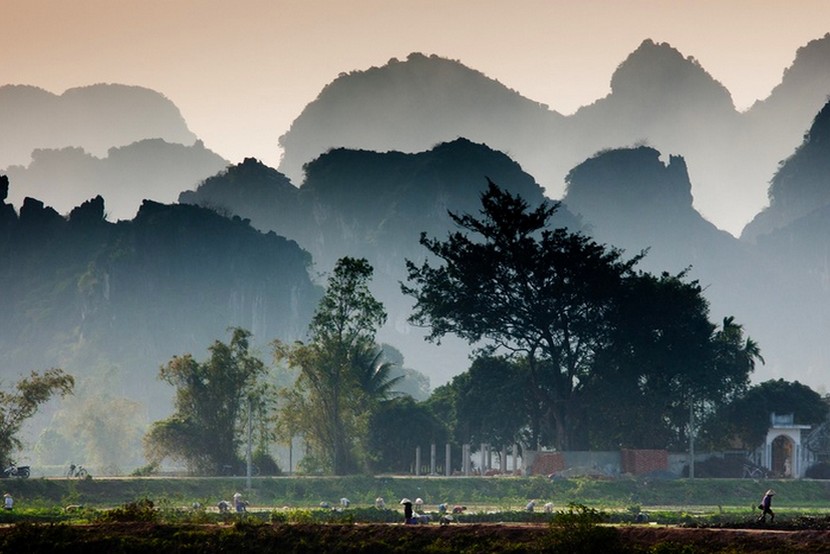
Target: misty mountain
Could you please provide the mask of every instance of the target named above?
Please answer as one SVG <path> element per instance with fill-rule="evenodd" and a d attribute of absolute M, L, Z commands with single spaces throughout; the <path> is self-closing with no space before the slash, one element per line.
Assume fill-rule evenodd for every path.
<path fill-rule="evenodd" d="M 228 326 L 240 326 L 251 331 L 260 346 L 275 338 L 290 340 L 302 338 L 321 292 L 308 278 L 309 255 L 295 243 L 273 233 L 262 234 L 238 217 L 229 219 L 207 209 L 186 205 L 165 205 L 145 200 L 134 220 L 111 223 L 104 219 L 104 200 L 99 196 L 80 205 L 65 218 L 36 199 L 26 198 L 18 215 L 2 197 L 0 204 L 0 365 L 0 373 L 10 377 L 24 371 L 58 366 L 80 377 L 95 376 L 95 372 L 117 370 L 124 394 L 166 414 L 170 392 L 156 380 L 157 369 L 174 355 L 192 352 L 199 360 L 213 340 L 226 340 Z M 1 177 L 0 194 L 9 188 L 7 179 Z"/>
<path fill-rule="evenodd" d="M 184 204 L 195 204 L 229 215 L 239 215 L 250 220 L 253 226 L 262 230 L 273 231 L 282 236 L 298 235 L 300 229 L 304 228 L 308 219 L 300 207 L 299 191 L 285 175 L 253 158 L 245 158 L 242 163 L 229 166 L 222 171 L 203 180 L 195 190 L 185 190 L 179 194 L 178 201 Z"/>
<path fill-rule="evenodd" d="M 788 274 L 765 253 L 719 229 L 702 217 L 692 205 L 691 184 L 686 162 L 681 156 L 670 156 L 667 162 L 660 161 L 660 152 L 650 146 L 612 150 L 600 153 L 577 166 L 567 175 L 568 187 L 564 200 L 572 211 L 582 217 L 588 232 L 596 241 L 623 248 L 630 257 L 647 248 L 647 254 L 637 267 L 655 274 L 665 271 L 674 274 L 687 270 L 687 278 L 699 281 L 710 304 L 710 319 L 716 323 L 732 315 L 761 346 L 767 365 L 756 369 L 756 375 L 789 375 L 804 358 L 804 354 L 792 352 L 784 345 L 804 331 L 799 328 L 781 329 L 776 314 L 791 313 Z"/>
<path fill-rule="evenodd" d="M 27 165 L 34 149 L 61 149 L 67 147 L 82 148 L 94 156 L 103 157 L 111 147 L 121 147 L 146 138 L 159 138 L 172 143 L 193 144 L 197 137 L 189 130 L 178 108 L 168 99 L 159 93 L 142 87 L 113 84 L 97 84 L 91 86 L 72 88 L 59 95 L 32 86 L 14 85 L 0 86 L 0 151 L 0 169 L 13 165 Z"/>
<path fill-rule="evenodd" d="M 768 191 L 770 205 L 755 217 L 744 229 L 741 239 L 753 241 L 760 236 L 785 227 L 816 210 L 820 210 L 830 204 L 830 102 L 828 102 L 816 116 L 802 143 L 795 152 L 783 162 L 772 180 Z"/>
<path fill-rule="evenodd" d="M 308 105 L 279 140 L 284 152 L 279 169 L 295 183 L 302 182 L 302 166 L 332 148 L 366 149 L 382 152 L 393 150 L 411 153 L 427 150 L 436 144 L 462 137 L 486 144 L 497 150 L 508 152 L 533 174 L 546 163 L 540 145 L 549 145 L 555 140 L 550 131 L 561 121 L 562 116 L 547 109 L 545 105 L 530 100 L 495 80 L 454 60 L 412 52 L 403 62 L 393 57 L 385 66 L 341 74 L 321 91 L 317 98 Z"/>
<path fill-rule="evenodd" d="M 25 197 L 50 198 L 52 207 L 64 214 L 85 200 L 100 194 L 113 199 L 107 205 L 108 219 L 133 219 L 144 198 L 166 203 L 175 201 L 179 193 L 225 167 L 229 163 L 197 141 L 192 146 L 170 143 L 160 139 L 145 139 L 125 146 L 110 148 L 104 158 L 95 157 L 81 148 L 71 147 L 59 149 L 37 149 L 32 152 L 32 161 L 27 167 L 11 166 L 5 172 L 14 184 L 9 199 L 12 204 L 20 206 Z"/>
<path fill-rule="evenodd" d="M 802 47 L 779 87 L 768 98 L 745 113 L 736 112 L 730 93 L 691 56 L 685 56 L 670 45 L 646 40 L 620 64 L 610 79 L 610 94 L 566 117 L 453 60 L 413 53 L 404 62 L 394 59 L 382 67 L 340 75 L 310 103 L 279 141 L 285 151 L 279 169 L 295 182 L 301 181 L 301 167 L 329 149 L 338 147 L 411 152 L 425 150 L 437 142 L 461 136 L 506 152 L 546 188 L 548 196 L 558 199 L 564 192 L 566 175 L 574 166 L 603 149 L 648 144 L 667 154 L 682 154 L 689 164 L 695 207 L 710 221 L 734 234 L 766 204 L 766 187 L 779 161 L 798 145 L 801 134 L 830 91 L 827 67 L 830 35 Z M 779 123 L 785 119 L 787 124 L 778 133 Z"/>
<path fill-rule="evenodd" d="M 695 206 L 709 218 L 720 222 L 727 216 L 749 220 L 761 206 L 757 203 L 751 207 L 739 205 L 748 194 L 747 185 L 763 191 L 766 175 L 754 183 L 742 183 L 734 145 L 740 144 L 740 114 L 735 110 L 729 91 L 718 82 L 692 57 L 685 57 L 668 43 L 655 43 L 647 39 L 618 66 L 611 78 L 611 91 L 609 95 L 577 111 L 568 121 L 567 142 L 571 155 L 571 167 L 600 149 L 625 147 L 644 142 L 667 154 L 682 154 L 688 163 L 693 175 Z"/>
<path fill-rule="evenodd" d="M 746 136 L 768 137 L 769 140 L 755 143 L 754 148 L 759 163 L 763 163 L 767 183 L 777 168 L 779 163 L 791 154 L 796 146 L 801 143 L 804 135 L 815 115 L 830 98 L 830 32 L 821 38 L 812 41 L 797 50 L 793 63 L 784 72 L 781 82 L 774 88 L 766 99 L 758 101 L 744 114 Z"/>
<path fill-rule="evenodd" d="M 180 201 L 209 206 L 250 219 L 260 230 L 273 230 L 295 240 L 311 254 L 317 271 L 330 271 L 338 258 L 345 256 L 366 257 L 375 269 L 372 290 L 389 312 L 388 324 L 379 334 L 379 339 L 401 350 L 408 364 L 440 383 L 466 368 L 469 348 L 459 341 L 448 339 L 439 349 L 423 342 L 423 333 L 406 323 L 412 301 L 401 294 L 399 283 L 405 280 L 405 258 L 417 262 L 424 259 L 426 251 L 418 242 L 421 231 L 435 237 L 443 237 L 454 228 L 447 212 L 476 213 L 480 210 L 480 195 L 486 190 L 488 177 L 505 189 L 523 196 L 532 207 L 544 201 L 543 189 L 519 165 L 503 153 L 465 139 L 458 139 L 416 154 L 342 149 L 331 150 L 307 165 L 305 183 L 298 189 L 292 188 L 280 173 L 251 159 L 205 182 L 195 191 L 181 194 Z M 559 226 L 578 227 L 578 221 L 563 207 L 555 217 Z"/>
<path fill-rule="evenodd" d="M 817 115 L 802 144 L 781 165 L 769 188 L 770 206 L 755 218 L 746 228 L 743 235 L 748 240 L 754 240 L 763 256 L 786 276 L 787 287 L 779 293 L 786 299 L 786 307 L 777 315 L 780 332 L 788 337 L 785 354 L 801 362 L 799 370 L 815 379 L 824 379 L 830 369 L 830 346 L 826 341 L 827 330 L 830 326 L 830 207 L 830 101 Z"/>

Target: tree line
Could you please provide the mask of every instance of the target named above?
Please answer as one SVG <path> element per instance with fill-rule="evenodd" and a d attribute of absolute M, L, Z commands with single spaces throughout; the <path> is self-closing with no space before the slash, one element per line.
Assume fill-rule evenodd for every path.
<path fill-rule="evenodd" d="M 709 321 L 709 307 L 699 282 L 686 280 L 685 273 L 654 275 L 635 269 L 646 251 L 626 259 L 622 251 L 597 243 L 583 235 L 547 225 L 559 203 L 546 203 L 534 208 L 490 182 L 479 214 L 449 214 L 459 230 L 440 240 L 422 235 L 420 241 L 431 257 L 420 265 L 407 261 L 408 282 L 400 287 L 416 301 L 410 321 L 429 330 L 428 339 L 438 342 L 447 334 L 458 335 L 478 347 L 470 368 L 420 402 L 394 392 L 398 379 L 390 379 L 390 366 L 374 339 L 376 330 L 386 321 L 385 309 L 368 291 L 373 269 L 364 259 L 343 258 L 338 262 L 309 328 L 307 342 L 273 342 L 274 363 L 294 373 L 291 382 L 274 395 L 275 407 L 269 426 L 278 438 L 302 437 L 306 445 L 304 470 L 338 474 L 409 469 L 415 445 L 445 442 L 462 443 L 522 444 L 526 447 L 552 446 L 559 449 L 684 448 L 688 440 L 690 410 L 696 414 L 711 447 L 732 440 L 748 427 L 712 424 L 728 412 L 738 410 L 749 389 L 749 378 L 757 362 L 763 362 L 759 347 L 730 316 L 717 325 Z M 177 413 L 154 426 L 146 441 L 155 457 L 175 454 L 154 434 L 195 412 L 177 398 Z M 226 441 L 225 455 L 236 455 L 239 446 Z M 205 454 L 215 451 L 216 441 L 206 441 Z M 170 440 L 179 450 L 186 441 Z M 808 417 L 824 416 L 820 408 Z M 162 375 L 181 360 L 174 359 Z M 766 422 L 767 413 L 755 418 Z"/>
<path fill-rule="evenodd" d="M 246 428 L 251 428 L 258 467 L 279 472 L 268 446 L 301 437 L 306 447 L 302 462 L 304 471 L 337 474 L 409 470 L 415 446 L 448 442 L 457 446 L 464 443 L 519 444 L 524 448 L 554 447 L 561 450 L 610 450 L 622 447 L 684 449 L 688 441 L 690 413 L 700 422 L 700 438 L 711 448 L 741 440 L 747 448 L 758 444 L 760 424 L 777 401 L 794 407 L 796 417 L 819 423 L 827 413 L 826 403 L 806 386 L 781 382 L 750 387 L 748 378 L 761 358 L 760 348 L 731 316 L 712 324 L 702 286 L 684 273 L 653 275 L 636 269 L 645 252 L 626 258 L 623 252 L 548 223 L 560 204 L 547 201 L 534 208 L 490 182 L 478 215 L 449 213 L 458 230 L 441 239 L 421 235 L 420 242 L 430 257 L 419 265 L 407 259 L 407 280 L 400 288 L 416 302 L 409 322 L 428 329 L 428 340 L 437 341 L 451 333 L 477 346 L 469 368 L 421 402 L 397 391 L 402 383 L 374 336 L 387 317 L 383 306 L 369 291 L 373 270 L 365 259 L 340 258 L 310 323 L 305 342 L 272 341 L 273 371 L 251 350 L 248 330 L 232 328 L 230 343 L 215 341 L 205 362 L 198 362 L 189 354 L 175 357 L 160 369 L 159 378 L 175 388 L 174 414 L 153 424 L 144 439 L 146 457 L 152 467 L 168 458 L 183 463 L 194 474 L 216 474 L 241 465 Z"/>

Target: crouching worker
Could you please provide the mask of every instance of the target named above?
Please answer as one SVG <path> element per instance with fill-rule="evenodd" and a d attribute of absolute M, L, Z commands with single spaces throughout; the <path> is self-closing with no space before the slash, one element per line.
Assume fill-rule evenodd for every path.
<path fill-rule="evenodd" d="M 416 524 L 419 522 L 413 518 L 413 509 L 412 502 L 407 498 L 405 498 L 400 501 L 400 504 L 404 506 L 404 524 Z"/>

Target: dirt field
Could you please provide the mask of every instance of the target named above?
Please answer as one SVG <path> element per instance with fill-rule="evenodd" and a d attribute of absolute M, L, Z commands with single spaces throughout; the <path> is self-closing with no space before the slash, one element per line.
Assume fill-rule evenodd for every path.
<path fill-rule="evenodd" d="M 65 552 L 180 552 L 184 553 L 241 552 L 460 552 L 466 551 L 485 552 L 656 552 L 689 554 L 694 552 L 765 553 L 809 553 L 830 552 L 830 530 L 723 529 L 692 529 L 649 525 L 604 528 L 599 535 L 593 530 L 580 536 L 553 535 L 547 526 L 485 524 L 410 526 L 395 524 L 377 525 L 317 525 L 293 524 L 271 525 L 167 525 L 143 523 L 97 525 L 40 525 L 24 524 L 0 528 L 0 552 L 60 553 Z"/>

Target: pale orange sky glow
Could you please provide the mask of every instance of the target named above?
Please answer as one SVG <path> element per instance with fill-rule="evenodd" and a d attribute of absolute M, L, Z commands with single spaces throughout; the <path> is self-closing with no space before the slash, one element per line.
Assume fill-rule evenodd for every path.
<path fill-rule="evenodd" d="M 311 100 L 340 73 L 381 65 L 394 56 L 402 60 L 413 50 L 455 59 L 566 115 L 608 93 L 612 71 L 646 38 L 669 43 L 687 56 L 696 57 L 704 68 L 731 91 L 737 108 L 744 109 L 769 94 L 800 47 L 830 31 L 830 3 L 823 0 L 599 1 L 385 0 L 320 1 L 316 0 L 242 0 L 235 2 L 212 0 L 80 0 L 69 2 L 42 0 L 0 0 L 0 84 L 30 84 L 60 94 L 67 88 L 105 82 L 146 86 L 167 95 L 180 109 L 190 128 L 212 149 L 234 163 L 252 155 L 275 167 L 279 162 L 278 138 Z"/>

